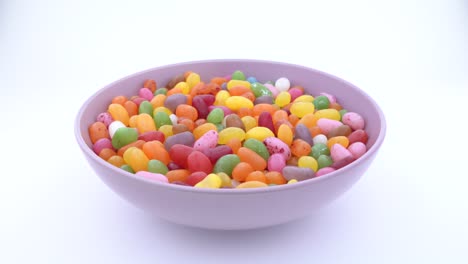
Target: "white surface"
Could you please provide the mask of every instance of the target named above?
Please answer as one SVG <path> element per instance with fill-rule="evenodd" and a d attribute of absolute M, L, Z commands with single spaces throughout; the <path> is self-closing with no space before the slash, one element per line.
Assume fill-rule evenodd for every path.
<path fill-rule="evenodd" d="M 288 261 L 299 263 L 468 263 L 468 195 L 466 108 L 468 97 L 468 3 L 464 1 L 391 1 L 384 3 L 369 1 L 324 1 L 308 4 L 304 1 L 259 2 L 237 1 L 222 3 L 218 1 L 152 1 L 147 3 L 112 1 L 4 1 L 0 2 L 0 78 L 2 123 L 0 133 L 1 176 L 0 191 L 0 263 L 284 263 Z M 386 113 L 388 124 L 387 138 L 374 164 L 358 184 L 343 197 L 316 215 L 290 224 L 262 230 L 243 232 L 213 232 L 177 226 L 147 216 L 118 197 L 95 176 L 82 157 L 73 135 L 73 119 L 82 102 L 99 88 L 116 79 L 143 69 L 175 62 L 210 58 L 250 58 L 276 60 L 300 64 L 327 71 L 353 82 L 374 97 Z"/>

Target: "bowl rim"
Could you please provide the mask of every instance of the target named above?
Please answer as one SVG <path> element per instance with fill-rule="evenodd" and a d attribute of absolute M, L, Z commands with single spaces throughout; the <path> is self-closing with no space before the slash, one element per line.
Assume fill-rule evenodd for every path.
<path fill-rule="evenodd" d="M 168 64 L 163 65 L 140 71 L 126 76 L 108 84 L 91 95 L 81 106 L 75 118 L 74 131 L 77 142 L 85 155 L 108 169 L 114 173 L 121 174 L 134 180 L 155 185 L 159 187 L 168 188 L 174 191 L 192 192 L 197 193 L 214 194 L 237 195 L 252 193 L 279 192 L 295 189 L 319 182 L 326 181 L 339 176 L 344 175 L 364 160 L 369 159 L 378 151 L 382 144 L 386 134 L 386 120 L 383 112 L 374 99 L 362 90 L 353 84 L 336 76 L 325 72 L 301 65 L 276 61 L 249 59 L 210 59 L 208 60 L 199 60 Z M 380 132 L 373 146 L 367 150 L 365 154 L 355 161 L 335 171 L 321 176 L 291 184 L 287 184 L 272 186 L 265 188 L 248 188 L 244 189 L 228 188 L 213 189 L 205 188 L 195 188 L 191 186 L 163 183 L 144 178 L 116 167 L 105 161 L 93 152 L 88 146 L 81 135 L 80 128 L 80 121 L 85 110 L 97 96 L 116 84 L 125 80 L 150 72 L 157 70 L 171 67 L 186 66 L 195 64 L 218 63 L 220 62 L 235 63 L 265 63 L 284 66 L 300 68 L 317 73 L 341 82 L 353 88 L 364 97 L 368 99 L 376 110 L 380 120 Z"/>

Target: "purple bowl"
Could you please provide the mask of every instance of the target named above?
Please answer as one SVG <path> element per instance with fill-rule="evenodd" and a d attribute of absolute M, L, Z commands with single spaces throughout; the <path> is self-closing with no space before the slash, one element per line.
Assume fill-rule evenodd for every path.
<path fill-rule="evenodd" d="M 202 228 L 227 230 L 260 228 L 288 222 L 308 215 L 337 198 L 351 187 L 365 172 L 375 157 L 385 137 L 386 127 L 384 115 L 374 100 L 361 90 L 348 82 L 328 74 L 302 66 L 277 62 L 250 60 L 207 60 L 169 65 L 146 70 L 121 79 L 104 87 L 88 99 L 81 108 L 75 121 L 75 134 L 79 145 L 90 165 L 101 179 L 115 192 L 134 205 L 154 215 L 175 223 Z M 112 98 L 118 95 L 130 96 L 137 94 L 145 79 L 155 79 L 159 84 L 164 84 L 172 77 L 189 70 L 199 73 L 206 80 L 211 77 L 227 75 L 239 69 L 263 82 L 286 76 L 293 84 L 305 87 L 307 93 L 314 94 L 324 92 L 336 95 L 343 107 L 361 114 L 366 119 L 366 129 L 369 137 L 367 145 L 368 151 L 359 159 L 343 168 L 323 176 L 293 184 L 254 189 L 202 189 L 173 184 L 165 184 L 145 179 L 115 167 L 103 160 L 93 152 L 88 134 L 88 127 L 95 119 L 98 114 L 104 111 Z"/>

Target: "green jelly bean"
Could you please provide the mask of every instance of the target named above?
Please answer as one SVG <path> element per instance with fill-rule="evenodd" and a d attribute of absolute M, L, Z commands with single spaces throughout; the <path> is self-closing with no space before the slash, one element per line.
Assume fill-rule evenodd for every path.
<path fill-rule="evenodd" d="M 324 96 L 317 96 L 314 100 L 313 102 L 316 110 L 320 110 L 329 108 L 330 103 L 328 97 Z"/>
<path fill-rule="evenodd" d="M 240 163 L 240 159 L 237 155 L 233 154 L 228 154 L 219 158 L 214 167 L 213 170 L 214 173 L 218 173 L 223 172 L 230 176 L 232 175 L 232 172 L 235 166 L 239 163 Z"/>
<path fill-rule="evenodd" d="M 224 118 L 224 111 L 220 108 L 215 108 L 208 114 L 207 118 L 207 122 L 209 123 L 218 124 L 222 123 L 222 122 Z"/>
<path fill-rule="evenodd" d="M 167 88 L 159 88 L 154 92 L 154 96 L 155 95 L 161 94 L 166 95 L 168 90 Z"/>
<path fill-rule="evenodd" d="M 333 161 L 330 156 L 326 155 L 320 155 L 317 160 L 318 164 L 318 169 L 331 166 L 333 163 Z"/>
<path fill-rule="evenodd" d="M 159 173 L 165 175 L 166 175 L 168 171 L 168 167 L 165 164 L 158 160 L 150 160 L 148 163 L 148 171 L 154 173 Z"/>
<path fill-rule="evenodd" d="M 152 104 L 148 101 L 144 101 L 140 103 L 139 110 L 139 114 L 145 113 L 151 116 L 152 118 L 153 114 L 153 108 Z"/>
<path fill-rule="evenodd" d="M 112 140 L 112 144 L 115 149 L 119 149 L 124 146 L 134 142 L 137 141 L 138 137 L 138 133 L 136 129 L 132 128 L 124 127 L 122 127 L 117 129 L 113 136 Z"/>
<path fill-rule="evenodd" d="M 327 145 L 322 143 L 318 143 L 314 145 L 311 150 L 310 156 L 314 157 L 316 160 L 321 155 L 329 155 L 330 153 L 330 151 Z"/>
<path fill-rule="evenodd" d="M 245 81 L 246 79 L 246 78 L 243 72 L 238 70 L 236 71 L 232 74 L 231 79 L 236 80 L 240 80 Z"/>
<path fill-rule="evenodd" d="M 262 142 L 258 140 L 253 138 L 249 138 L 244 142 L 243 146 L 250 149 L 258 154 L 267 161 L 269 160 L 270 155 L 266 147 Z"/>
<path fill-rule="evenodd" d="M 255 97 L 266 96 L 272 96 L 272 94 L 270 90 L 260 83 L 256 82 L 256 83 L 251 84 L 251 89 L 255 96 Z"/>
<path fill-rule="evenodd" d="M 343 109 L 339 111 L 340 117 L 340 121 L 342 121 L 342 117 L 348 112 L 346 109 Z"/>
<path fill-rule="evenodd" d="M 168 114 L 164 112 L 157 112 L 154 116 L 154 120 L 157 128 L 158 130 L 161 126 L 166 125 L 172 125 L 172 122 Z"/>
<path fill-rule="evenodd" d="M 120 168 L 126 171 L 131 173 L 135 173 L 133 169 L 127 164 L 125 164 L 120 167 Z"/>

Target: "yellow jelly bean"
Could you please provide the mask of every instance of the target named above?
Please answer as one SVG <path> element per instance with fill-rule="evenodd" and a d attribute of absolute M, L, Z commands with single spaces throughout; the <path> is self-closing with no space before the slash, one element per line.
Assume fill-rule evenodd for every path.
<path fill-rule="evenodd" d="M 232 183 L 231 179 L 227 174 L 223 172 L 220 172 L 216 174 L 220 177 L 222 184 L 221 182 L 221 187 L 232 187 Z"/>
<path fill-rule="evenodd" d="M 109 112 L 113 119 L 121 122 L 126 126 L 130 125 L 129 124 L 129 115 L 127 111 L 122 105 L 118 104 L 110 104 L 108 108 L 108 112 Z"/>
<path fill-rule="evenodd" d="M 191 72 L 187 77 L 186 81 L 190 89 L 191 89 L 196 85 L 201 82 L 201 79 L 199 74 Z"/>
<path fill-rule="evenodd" d="M 227 98 L 225 102 L 227 107 L 232 110 L 234 111 L 238 111 L 241 108 L 245 108 L 252 109 L 254 105 L 252 104 L 254 103 L 247 98 L 242 96 L 232 96 L 228 98 Z"/>
<path fill-rule="evenodd" d="M 337 137 L 333 137 L 329 139 L 328 138 L 327 145 L 330 150 L 331 148 L 334 144 L 339 144 L 346 148 L 349 146 L 349 141 L 348 137 L 344 136 L 335 136 Z"/>
<path fill-rule="evenodd" d="M 323 109 L 315 112 L 314 114 L 317 120 L 321 118 L 325 118 L 335 120 L 340 121 L 341 117 L 339 111 L 335 109 Z"/>
<path fill-rule="evenodd" d="M 171 125 L 164 125 L 160 127 L 159 130 L 161 132 L 164 134 L 166 139 L 171 136 L 173 135 L 173 126 Z"/>
<path fill-rule="evenodd" d="M 168 115 L 169 115 L 173 114 L 171 110 L 165 107 L 162 106 L 160 107 L 155 108 L 153 112 L 153 116 L 155 116 L 157 112 L 164 112 Z"/>
<path fill-rule="evenodd" d="M 216 95 L 214 105 L 219 106 L 225 106 L 225 101 L 226 103 L 227 98 L 231 97 L 230 96 L 229 92 L 225 90 L 220 90 Z"/>
<path fill-rule="evenodd" d="M 278 129 L 278 138 L 288 145 L 290 147 L 293 141 L 293 132 L 289 126 L 285 124 L 282 124 Z"/>
<path fill-rule="evenodd" d="M 257 126 L 258 125 L 257 121 L 254 117 L 250 116 L 245 116 L 241 118 L 242 122 L 243 122 L 245 127 L 245 131 L 248 131 L 253 128 Z"/>
<path fill-rule="evenodd" d="M 190 92 L 191 88 L 192 87 L 189 87 L 188 83 L 184 82 L 181 82 L 177 83 L 174 87 L 174 88 L 178 88 L 181 89 L 182 93 L 184 94 L 188 94 Z"/>
<path fill-rule="evenodd" d="M 248 181 L 243 183 L 242 183 L 237 186 L 236 188 L 240 189 L 247 188 L 258 188 L 267 187 L 269 186 L 265 183 L 258 181 Z"/>
<path fill-rule="evenodd" d="M 194 187 L 203 188 L 212 188 L 216 189 L 221 187 L 222 185 L 222 179 L 216 174 L 210 173 L 212 174 L 207 175 L 204 179 L 195 185 Z"/>
<path fill-rule="evenodd" d="M 242 86 L 250 89 L 251 87 L 251 86 L 250 82 L 246 81 L 238 80 L 230 80 L 227 84 L 227 89 L 229 90 L 234 87 L 238 86 Z"/>
<path fill-rule="evenodd" d="M 288 181 L 287 184 L 291 184 L 299 182 L 295 179 L 292 179 Z"/>
<path fill-rule="evenodd" d="M 305 168 L 309 168 L 313 170 L 315 173 L 318 169 L 318 162 L 313 157 L 309 156 L 303 156 L 299 158 L 298 163 L 298 167 Z"/>
<path fill-rule="evenodd" d="M 289 92 L 283 91 L 278 94 L 275 100 L 275 104 L 279 106 L 279 107 L 283 107 L 291 102 L 291 96 Z"/>
<path fill-rule="evenodd" d="M 314 112 L 315 108 L 313 103 L 307 102 L 294 102 L 291 106 L 290 110 L 291 114 L 293 114 L 300 118 L 301 118 L 307 114 L 312 113 Z"/>
<path fill-rule="evenodd" d="M 197 127 L 193 130 L 193 134 L 195 138 L 195 139 L 199 139 L 202 136 L 207 132 L 211 130 L 217 131 L 217 126 L 211 123 L 206 123 Z"/>
<path fill-rule="evenodd" d="M 129 122 L 129 127 L 134 128 L 138 127 L 137 126 L 137 121 L 138 115 L 134 115 L 130 117 Z"/>
<path fill-rule="evenodd" d="M 145 154 L 142 150 L 136 147 L 130 147 L 124 152 L 123 157 L 124 161 L 136 172 L 141 171 L 146 171 L 147 169 L 149 160 Z"/>
<path fill-rule="evenodd" d="M 303 95 L 298 97 L 292 102 L 310 102 L 312 103 L 314 101 L 314 97 L 310 95 Z"/>
<path fill-rule="evenodd" d="M 254 127 L 247 132 L 245 138 L 248 139 L 253 138 L 263 142 L 264 139 L 268 137 L 274 137 L 274 136 L 273 132 L 269 129 L 265 127 Z"/>
<path fill-rule="evenodd" d="M 144 113 L 137 115 L 136 126 L 136 127 L 139 133 L 142 134 L 146 132 L 153 131 L 157 130 L 156 129 L 156 126 L 154 121 L 152 117 L 148 114 Z"/>
<path fill-rule="evenodd" d="M 218 144 L 226 144 L 232 139 L 236 138 L 242 141 L 245 139 L 246 135 L 245 131 L 243 129 L 236 127 L 229 127 L 225 129 L 224 129 L 219 132 L 219 135 Z"/>
<path fill-rule="evenodd" d="M 113 165 L 119 168 L 123 165 L 125 164 L 125 162 L 122 157 L 117 155 L 114 155 L 112 156 L 106 161 Z"/>

